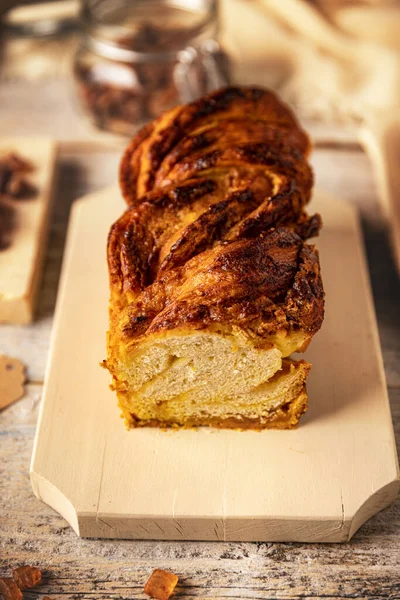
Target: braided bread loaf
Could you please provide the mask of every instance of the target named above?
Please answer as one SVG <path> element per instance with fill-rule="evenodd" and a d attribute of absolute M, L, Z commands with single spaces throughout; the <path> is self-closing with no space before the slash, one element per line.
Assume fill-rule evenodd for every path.
<path fill-rule="evenodd" d="M 310 143 L 290 111 L 269 91 L 251 88 L 227 88 L 187 105 L 172 109 L 144 128 L 133 140 L 122 158 L 120 174 L 121 189 L 129 208 L 109 231 L 108 251 L 111 294 L 107 368 L 111 373 L 124 417 L 129 426 L 209 426 L 243 428 L 293 428 L 308 405 L 305 384 L 310 364 L 288 358 L 292 352 L 303 351 L 323 322 L 323 292 L 317 251 L 304 240 L 318 234 L 321 224 L 319 215 L 308 216 L 304 208 L 310 198 L 313 178 L 307 159 Z"/>

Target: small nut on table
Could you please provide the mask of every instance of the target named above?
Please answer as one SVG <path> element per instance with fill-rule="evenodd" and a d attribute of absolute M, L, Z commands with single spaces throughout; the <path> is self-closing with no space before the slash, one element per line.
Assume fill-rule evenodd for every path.
<path fill-rule="evenodd" d="M 30 182 L 30 181 L 20 174 L 15 174 L 15 176 L 10 179 L 6 187 L 6 193 L 13 198 L 18 199 L 24 199 L 34 197 L 37 193 L 37 189 L 35 185 Z"/>
<path fill-rule="evenodd" d="M 34 587 L 38 585 L 41 581 L 42 577 L 42 573 L 38 568 L 30 566 L 23 566 L 17 568 L 13 570 L 12 574 L 14 580 L 21 590 L 29 589 Z"/>
<path fill-rule="evenodd" d="M 3 196 L 16 199 L 22 199 L 29 198 L 37 194 L 37 187 L 27 179 L 25 175 L 33 171 L 34 167 L 32 163 L 14 153 L 9 153 L 0 157 L 0 197 Z"/>
<path fill-rule="evenodd" d="M 0 578 L 0 595 L 6 600 L 22 600 L 23 596 L 21 591 L 13 579 L 9 578 Z"/>
<path fill-rule="evenodd" d="M 156 600 L 168 600 L 173 592 L 178 582 L 178 578 L 175 574 L 157 569 L 153 571 L 144 588 L 144 593 Z"/>

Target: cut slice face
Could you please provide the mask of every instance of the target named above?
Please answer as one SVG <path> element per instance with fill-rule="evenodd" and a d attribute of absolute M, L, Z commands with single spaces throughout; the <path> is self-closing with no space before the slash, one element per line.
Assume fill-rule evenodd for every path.
<path fill-rule="evenodd" d="M 211 331 L 177 335 L 177 332 L 157 336 L 122 356 L 118 356 L 119 378 L 114 380 L 114 386 L 118 393 L 120 406 L 128 425 L 169 425 L 184 426 L 203 425 L 224 426 L 246 427 L 248 423 L 254 428 L 273 426 L 274 417 L 294 419 L 288 408 L 302 396 L 302 409 L 293 425 L 304 410 L 307 399 L 305 392 L 305 381 L 311 366 L 303 360 L 298 362 L 284 358 L 280 349 L 273 345 L 257 349 L 242 333 L 228 335 Z"/>

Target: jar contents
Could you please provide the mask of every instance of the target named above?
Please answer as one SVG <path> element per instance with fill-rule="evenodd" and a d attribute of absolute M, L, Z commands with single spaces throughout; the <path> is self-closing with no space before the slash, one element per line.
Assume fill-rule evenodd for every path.
<path fill-rule="evenodd" d="M 209 37 L 210 14 L 205 12 L 200 20 L 197 13 L 163 3 L 148 2 L 146 12 L 137 10 L 133 13 L 109 12 L 102 15 L 102 27 L 91 30 L 75 59 L 74 72 L 81 101 L 97 127 L 119 134 L 131 135 L 145 122 L 156 117 L 164 111 L 178 104 L 192 100 L 215 88 L 226 83 L 226 62 L 216 42 Z M 163 4 L 159 11 L 152 11 L 153 17 L 149 16 L 149 7 Z M 211 78 L 208 72 L 210 59 L 215 66 Z M 215 78 L 215 72 L 221 74 Z M 194 40 L 199 43 L 191 45 Z"/>
<path fill-rule="evenodd" d="M 77 62 L 75 72 L 80 88 L 82 99 L 92 115 L 97 126 L 103 129 L 109 129 L 110 121 L 115 122 L 111 129 L 118 128 L 119 121 L 135 124 L 155 117 L 164 110 L 171 107 L 179 102 L 179 94 L 174 79 L 174 70 L 178 61 L 170 62 L 127 63 L 109 60 L 103 57 L 99 59 L 95 56 Z M 155 45 L 152 40 L 158 40 L 156 27 L 144 26 L 142 31 L 138 31 L 138 38 L 125 36 L 118 40 L 118 45 L 123 48 L 135 50 L 138 45 L 142 52 L 152 52 Z"/>

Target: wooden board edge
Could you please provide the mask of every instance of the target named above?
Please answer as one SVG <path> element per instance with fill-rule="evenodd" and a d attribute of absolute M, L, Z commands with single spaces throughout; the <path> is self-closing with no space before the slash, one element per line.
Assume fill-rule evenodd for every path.
<path fill-rule="evenodd" d="M 396 479 L 377 490 L 362 504 L 350 522 L 348 537 L 346 541 L 350 541 L 353 536 L 363 524 L 375 515 L 391 505 L 397 498 L 400 492 L 400 477 L 398 472 Z"/>
<path fill-rule="evenodd" d="M 58 488 L 45 478 L 31 469 L 30 472 L 30 480 L 32 489 L 36 497 L 52 508 L 57 512 L 65 519 L 75 532 L 79 536 L 79 524 L 78 515 L 72 503 Z"/>
<path fill-rule="evenodd" d="M 390 110 L 385 116 L 381 116 L 377 122 L 371 122 L 366 126 L 361 127 L 358 134 L 361 143 L 372 164 L 378 189 L 378 198 L 382 214 L 389 229 L 389 236 L 394 261 L 400 276 L 400 197 L 398 191 L 399 177 L 396 163 L 400 145 L 400 122 L 396 113 L 395 119 Z"/>
<path fill-rule="evenodd" d="M 36 304 L 47 245 L 48 236 L 50 225 L 51 210 L 53 205 L 54 196 L 53 192 L 55 177 L 55 167 L 58 150 L 58 143 L 54 140 L 46 140 L 49 144 L 49 168 L 50 178 L 46 187 L 43 192 L 44 210 L 41 225 L 37 232 L 37 243 L 35 256 L 32 259 L 32 266 L 27 287 L 23 296 L 12 298 L 9 300 L 2 300 L 0 303 L 0 324 L 7 324 L 26 325 L 33 322 L 35 314 Z"/>
<path fill-rule="evenodd" d="M 0 306 L 0 324 L 26 325 L 31 323 L 33 319 L 32 303 L 29 298 L 29 296 L 23 296 L 25 297 L 15 298 L 8 301 L 1 301 Z"/>
<path fill-rule="evenodd" d="M 69 524 L 78 536 L 85 538 L 148 540 L 259 542 L 339 543 L 347 543 L 364 523 L 376 514 L 389 506 L 398 496 L 400 489 L 400 480 L 396 479 L 373 493 L 359 509 L 353 519 L 339 521 L 335 519 L 323 518 L 311 521 L 307 518 L 277 519 L 255 518 L 249 527 L 248 519 L 240 518 L 225 519 L 221 517 L 183 518 L 168 519 L 138 515 L 130 518 L 123 518 L 120 514 L 113 519 L 106 515 L 82 513 L 64 493 L 43 476 L 31 469 L 30 476 L 32 488 L 36 497 L 58 512 Z"/>
<path fill-rule="evenodd" d="M 86 538 L 148 540 L 258 542 L 338 543 L 347 543 L 364 523 L 376 514 L 389 506 L 398 496 L 400 489 L 400 480 L 396 480 L 375 491 L 364 503 L 357 512 L 354 518 L 346 522 L 328 518 L 315 520 L 297 518 L 276 520 L 261 518 L 253 519 L 250 527 L 247 519 L 236 518 L 226 519 L 220 517 L 186 518 L 177 517 L 173 520 L 165 518 L 149 517 L 138 515 L 134 517 L 123 519 L 124 526 L 121 528 L 122 515 L 110 519 L 109 515 L 87 514 L 80 512 L 61 490 L 41 475 L 31 469 L 30 476 L 32 488 L 36 497 L 51 507 L 65 519 L 79 537 Z"/>
<path fill-rule="evenodd" d="M 237 517 L 225 519 L 217 516 L 197 517 L 177 517 L 173 519 L 162 517 L 137 516 L 130 518 L 125 518 L 120 515 L 112 518 L 108 515 L 80 515 L 78 519 L 79 523 L 79 536 L 86 539 L 99 538 L 107 539 L 185 541 L 242 542 L 288 542 L 311 543 L 343 543 L 348 541 L 348 531 L 340 520 L 327 518 L 315 519 L 293 517 L 293 518 L 277 519 L 262 517 L 250 519 Z M 120 526 L 123 519 L 123 527 Z"/>
<path fill-rule="evenodd" d="M 356 206 L 352 206 L 353 212 L 354 227 L 357 238 L 357 245 L 359 253 L 359 260 L 363 282 L 364 291 L 366 298 L 372 336 L 373 345 L 377 350 L 377 361 L 384 398 L 387 426 L 391 433 L 391 445 L 393 449 L 393 479 L 380 488 L 374 491 L 357 509 L 353 515 L 345 516 L 345 520 L 348 525 L 348 538 L 344 541 L 350 541 L 353 536 L 364 523 L 394 502 L 400 493 L 400 470 L 393 425 L 387 384 L 377 318 L 369 270 L 365 243 L 359 211 Z"/>
<path fill-rule="evenodd" d="M 400 469 L 396 441 L 393 424 L 389 395 L 380 337 L 371 280 L 369 273 L 368 261 L 364 239 L 359 211 L 356 208 L 355 215 L 356 222 L 355 226 L 358 244 L 360 264 L 362 266 L 361 273 L 363 279 L 364 289 L 366 296 L 371 330 L 373 337 L 373 345 L 377 350 L 377 361 L 379 369 L 379 376 L 382 383 L 384 394 L 386 414 L 389 428 L 391 432 L 391 443 L 393 450 L 395 477 L 394 481 L 400 481 Z"/>
<path fill-rule="evenodd" d="M 234 518 L 226 520 L 220 517 L 188 518 L 177 518 L 173 520 L 167 518 L 147 517 L 139 515 L 129 519 L 124 519 L 124 527 L 120 529 L 121 516 L 117 516 L 114 522 L 98 514 L 86 514 L 78 510 L 62 491 L 44 477 L 32 470 L 30 474 L 31 486 L 36 497 L 60 514 L 68 523 L 79 537 L 87 539 L 101 538 L 102 539 L 190 541 L 247 542 L 288 542 L 311 543 L 344 543 L 350 539 L 344 523 L 333 519 L 324 519 L 316 520 L 294 518 L 277 520 L 261 518 L 252 519 L 250 527 L 248 519 Z"/>
<path fill-rule="evenodd" d="M 46 482 L 56 490 L 65 499 L 65 495 L 59 490 L 40 473 L 36 471 L 36 457 L 38 442 L 42 425 L 45 404 L 48 397 L 47 389 L 52 361 L 56 338 L 57 338 L 64 295 L 67 283 L 67 279 L 73 246 L 73 239 L 75 235 L 76 225 L 78 221 L 78 214 L 81 204 L 79 200 L 72 205 L 69 218 L 63 259 L 58 289 L 53 325 L 50 338 L 49 349 L 40 406 L 33 447 L 30 465 L 30 475 L 32 488 L 36 496 L 40 499 L 46 502 L 43 498 L 48 495 L 40 492 L 43 482 Z M 72 502 L 68 499 L 68 501 L 72 507 Z"/>
<path fill-rule="evenodd" d="M 34 319 L 38 295 L 47 247 L 50 226 L 50 222 L 55 194 L 56 162 L 58 151 L 58 145 L 55 140 L 51 140 L 51 149 L 49 161 L 50 167 L 50 176 L 46 192 L 47 200 L 45 208 L 43 220 L 38 235 L 40 241 L 37 248 L 37 254 L 34 260 L 34 267 L 32 271 L 28 295 L 31 306 L 31 320 Z"/>

